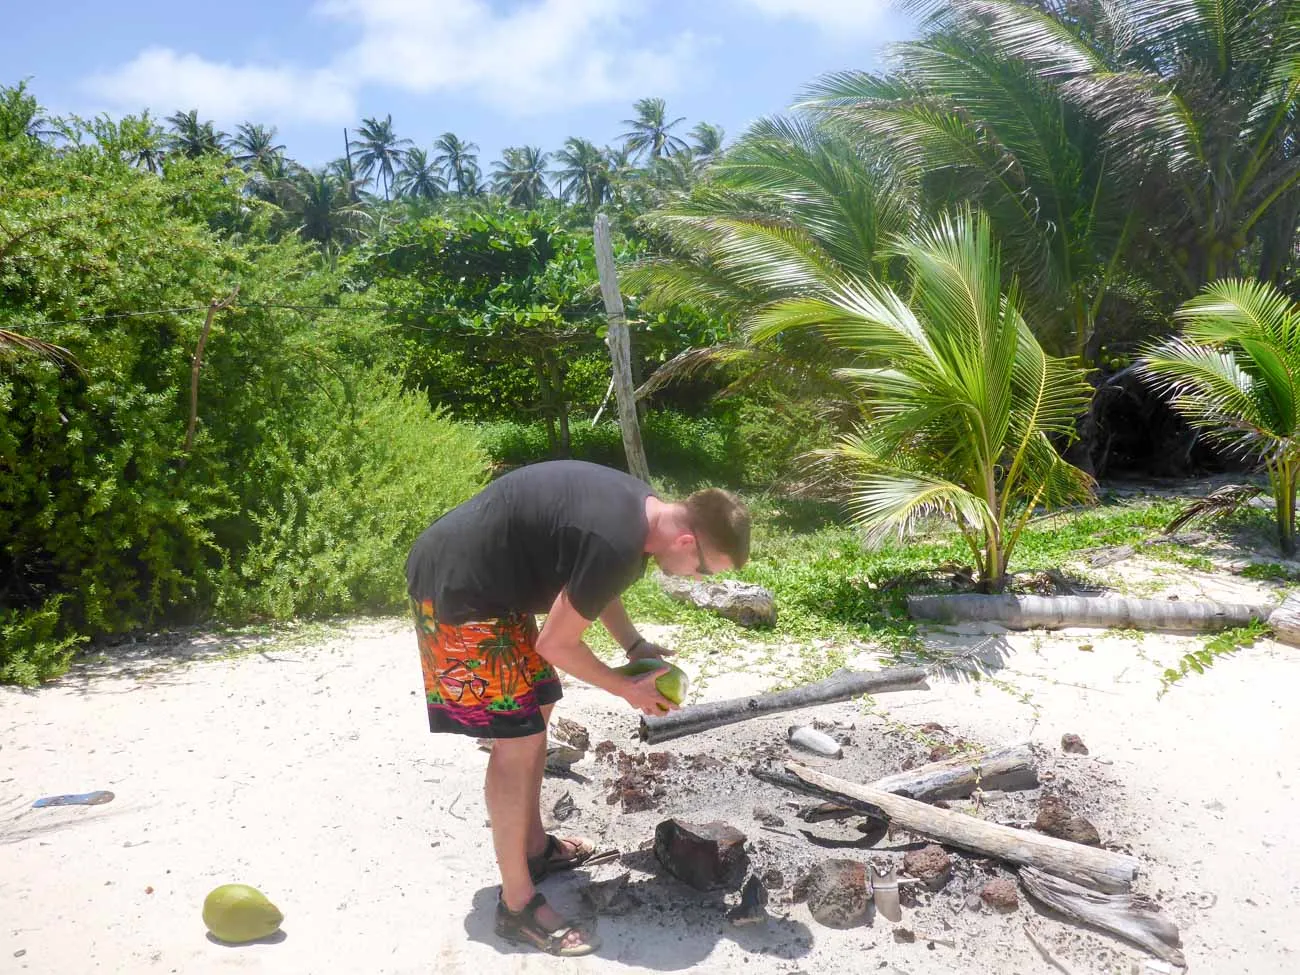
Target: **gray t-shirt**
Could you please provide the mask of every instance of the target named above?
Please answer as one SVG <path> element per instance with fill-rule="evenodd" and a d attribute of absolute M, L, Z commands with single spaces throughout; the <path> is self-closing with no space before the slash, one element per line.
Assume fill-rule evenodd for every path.
<path fill-rule="evenodd" d="M 644 551 L 648 530 L 644 502 L 654 491 L 645 482 L 614 469 L 579 461 L 552 461 L 526 466 L 505 475 L 428 527 L 414 543 L 406 564 L 409 595 L 418 600 L 432 599 L 438 620 L 452 624 L 503 617 L 516 613 L 546 613 L 562 589 L 567 589 L 574 608 L 586 619 L 596 619 L 608 603 L 644 574 L 647 561 Z"/>

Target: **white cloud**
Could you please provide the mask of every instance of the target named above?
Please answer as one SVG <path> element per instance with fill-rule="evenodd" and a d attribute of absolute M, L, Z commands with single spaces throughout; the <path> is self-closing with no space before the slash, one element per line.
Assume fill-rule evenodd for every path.
<path fill-rule="evenodd" d="M 203 117 L 214 117 L 223 124 L 248 118 L 292 116 L 312 121 L 329 122 L 350 119 L 355 113 L 355 97 L 351 86 L 330 69 L 314 70 L 256 65 L 235 65 L 210 61 L 194 54 L 180 54 L 167 48 L 149 47 L 135 58 L 112 72 L 91 77 L 84 84 L 85 89 L 106 102 L 134 111 L 147 106 L 160 113 L 197 108 Z"/>
<path fill-rule="evenodd" d="M 464 93 L 498 109 L 520 114 L 671 92 L 677 87 L 698 49 L 688 32 L 657 46 L 638 43 L 637 28 L 644 29 L 653 11 L 647 0 L 528 0 L 501 12 L 484 0 L 321 0 L 314 13 L 346 26 L 356 39 L 325 66 L 310 70 L 249 64 L 235 66 L 161 48 L 150 48 L 120 68 L 88 80 L 87 87 L 121 108 L 192 106 L 223 123 L 248 117 L 333 121 L 354 116 L 357 90 L 370 85 L 422 94 L 445 92 Z"/>
<path fill-rule="evenodd" d="M 881 26 L 887 19 L 890 12 L 891 0 L 739 0 L 769 17 L 795 19 L 805 21 L 831 34 L 849 32 L 857 34 L 868 32 Z"/>
<path fill-rule="evenodd" d="M 636 14 L 647 10 L 638 0 L 534 0 L 499 13 L 483 0 L 324 0 L 317 11 L 357 29 L 359 42 L 340 59 L 342 69 L 370 82 L 421 93 L 452 91 L 471 93 L 496 107 L 520 112 L 620 99 L 673 87 L 694 45 L 685 34 L 663 49 L 641 46 L 632 32 Z"/>

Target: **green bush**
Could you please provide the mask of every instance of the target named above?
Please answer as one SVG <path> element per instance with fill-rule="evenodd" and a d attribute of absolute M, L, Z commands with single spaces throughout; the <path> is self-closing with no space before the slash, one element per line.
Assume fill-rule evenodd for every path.
<path fill-rule="evenodd" d="M 651 409 L 642 423 L 642 437 L 653 475 L 685 485 L 706 483 L 726 486 L 767 488 L 800 475 L 803 454 L 830 443 L 830 426 L 819 418 L 811 407 L 768 402 L 750 397 L 716 401 L 705 415 L 693 416 L 671 410 Z M 499 469 L 545 460 L 550 456 L 545 428 L 541 423 L 497 422 L 479 425 L 483 445 Z M 586 417 L 574 417 L 571 428 L 572 457 L 622 469 L 626 466 L 620 429 L 611 413 L 612 404 L 594 429 Z"/>
<path fill-rule="evenodd" d="M 400 394 L 397 379 L 358 363 L 392 363 L 377 314 L 363 310 L 312 248 L 291 240 L 268 242 L 262 205 L 241 196 L 237 177 L 219 160 L 172 161 L 162 178 L 130 167 L 118 147 L 0 143 L 0 328 L 64 347 L 76 357 L 75 368 L 13 345 L 0 347 L 0 677 L 29 684 L 61 673 L 77 644 L 150 625 L 201 620 L 217 609 L 229 618 L 391 607 L 397 604 L 406 546 L 427 521 L 481 484 L 487 466 L 469 431 L 431 413 L 424 398 Z M 189 445 L 191 363 L 209 302 L 239 285 L 238 302 L 213 318 L 203 358 L 193 442 Z"/>
<path fill-rule="evenodd" d="M 66 597 L 59 594 L 35 609 L 21 610 L 0 609 L 0 683 L 15 683 L 26 686 L 34 685 L 47 675 L 64 672 L 79 643 L 86 641 L 84 636 L 67 633 L 61 622 L 60 608 Z"/>
<path fill-rule="evenodd" d="M 251 467 L 253 483 L 277 483 L 274 493 L 262 495 L 252 515 L 258 538 L 227 566 L 218 607 L 225 616 L 275 618 L 397 609 L 403 602 L 405 589 L 403 568 L 410 543 L 430 522 L 474 493 L 486 481 L 487 457 L 469 428 L 431 411 L 420 394 L 401 392 L 396 378 L 380 373 L 364 375 L 354 388 L 320 389 L 303 399 L 300 425 L 293 429 L 291 439 L 266 441 Z"/>

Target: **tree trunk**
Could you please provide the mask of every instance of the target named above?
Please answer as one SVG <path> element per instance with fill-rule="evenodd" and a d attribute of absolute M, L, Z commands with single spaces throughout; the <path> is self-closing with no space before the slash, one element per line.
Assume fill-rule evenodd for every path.
<path fill-rule="evenodd" d="M 661 717 L 642 717 L 639 734 L 642 741 L 653 744 L 774 713 L 794 710 L 821 704 L 847 700 L 866 694 L 905 690 L 927 690 L 926 673 L 922 668 L 897 668 L 874 672 L 861 672 L 841 670 L 821 681 L 781 692 L 685 707 Z"/>
<path fill-rule="evenodd" d="M 1147 631 L 1187 632 L 1207 632 L 1248 625 L 1255 620 L 1266 621 L 1273 610 L 1271 606 L 1263 605 L 1070 596 L 1056 597 L 960 594 L 948 596 L 908 596 L 909 615 L 915 619 L 952 623 L 973 621 L 994 622 L 1012 629 L 1057 629 L 1066 627 L 1129 628 Z"/>
<path fill-rule="evenodd" d="M 896 825 L 939 842 L 1000 860 L 1041 869 L 1109 893 L 1128 892 L 1139 868 L 1139 861 L 1133 857 L 987 821 L 961 813 L 937 808 L 915 800 L 825 774 L 797 763 L 786 763 L 786 770 L 804 782 L 819 787 L 835 800 L 845 799 L 878 807 Z"/>
<path fill-rule="evenodd" d="M 611 241 L 608 217 L 603 213 L 596 216 L 593 227 L 595 255 L 601 289 L 608 316 L 608 344 L 611 360 L 619 418 L 629 473 L 649 483 L 650 473 L 642 442 L 635 393 L 631 378 L 630 343 L 622 298 L 618 285 Z"/>
<path fill-rule="evenodd" d="M 927 802 L 937 800 L 969 797 L 977 788 L 987 791 L 1013 791 L 1038 787 L 1039 783 L 1033 752 L 1026 743 L 1002 748 L 979 756 L 964 756 L 929 764 L 882 778 L 870 783 L 872 788 Z"/>
<path fill-rule="evenodd" d="M 1030 867 L 1019 870 L 1019 881 L 1031 898 L 1069 918 L 1092 925 L 1132 942 L 1173 965 L 1184 967 L 1186 962 L 1180 949 L 1179 929 L 1161 913 L 1154 904 L 1128 893 L 1101 893 Z"/>

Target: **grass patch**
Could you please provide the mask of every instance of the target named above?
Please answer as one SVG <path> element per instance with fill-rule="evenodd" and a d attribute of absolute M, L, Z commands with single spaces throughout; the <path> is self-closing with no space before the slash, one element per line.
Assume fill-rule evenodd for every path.
<path fill-rule="evenodd" d="M 922 587 L 914 584 L 887 585 L 910 573 L 922 573 L 950 563 L 969 564 L 969 551 L 956 533 L 941 527 L 914 542 L 869 549 L 834 505 L 760 498 L 749 500 L 755 521 L 751 563 L 732 577 L 766 586 L 777 598 L 778 624 L 772 631 L 751 630 L 667 597 L 648 575 L 625 593 L 624 602 L 634 620 L 678 626 L 674 647 L 685 659 L 697 659 L 728 650 L 739 642 L 772 644 L 792 682 L 819 679 L 845 664 L 865 642 L 895 658 L 921 659 L 926 655 L 913 622 L 905 616 L 905 595 Z M 1086 549 L 1137 542 L 1158 532 L 1178 508 L 1175 503 L 1155 501 L 1119 503 L 1040 518 L 1026 529 L 1010 570 L 1014 571 L 1054 569 Z M 593 633 L 593 647 L 604 652 L 616 651 L 604 633 Z"/>

